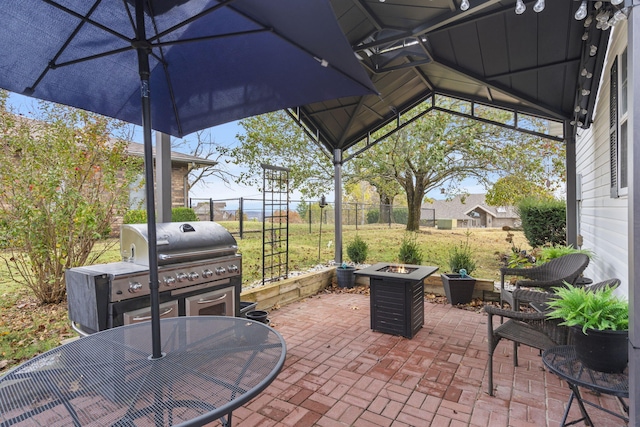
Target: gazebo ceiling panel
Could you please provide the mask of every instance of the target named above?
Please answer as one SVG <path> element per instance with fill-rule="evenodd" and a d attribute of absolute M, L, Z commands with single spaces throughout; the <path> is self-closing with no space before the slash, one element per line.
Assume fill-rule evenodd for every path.
<path fill-rule="evenodd" d="M 358 143 L 370 133 L 394 121 L 404 112 L 435 93 L 446 94 L 557 120 L 576 121 L 586 128 L 590 123 L 609 32 L 584 27 L 584 21 L 576 21 L 573 16 L 580 3 L 548 1 L 544 10 L 538 14 L 532 10 L 533 2 L 528 2 L 525 14 L 514 14 L 515 1 L 471 1 L 471 9 L 460 11 L 458 0 L 384 0 L 330 0 L 340 25 L 380 94 L 303 106 L 303 122 L 320 135 L 320 141 L 330 151 L 336 148 L 346 149 Z M 593 73 L 590 96 L 580 97 L 580 89 L 586 84 L 580 73 L 583 67 L 590 67 Z M 589 57 L 587 48 L 594 43 L 601 47 L 594 57 Z M 575 114 L 576 103 L 587 112 Z M 586 30 L 589 34 L 588 40 L 581 40 Z"/>

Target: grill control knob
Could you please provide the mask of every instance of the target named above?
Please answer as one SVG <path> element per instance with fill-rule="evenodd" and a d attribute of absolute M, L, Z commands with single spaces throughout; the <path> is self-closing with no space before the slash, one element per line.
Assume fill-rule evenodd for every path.
<path fill-rule="evenodd" d="M 199 274 L 195 272 L 190 272 L 188 275 L 188 279 L 191 281 L 193 281 L 199 278 Z"/>
<path fill-rule="evenodd" d="M 129 292 L 131 293 L 135 293 L 139 291 L 142 287 L 142 284 L 138 282 L 130 282 L 129 287 Z"/>
<path fill-rule="evenodd" d="M 226 271 L 224 267 L 217 267 L 215 270 L 216 275 L 222 275 L 226 273 Z"/>
<path fill-rule="evenodd" d="M 204 271 L 203 269 L 202 277 L 205 278 L 209 278 L 213 276 L 213 271 L 209 269 L 205 269 Z"/>
<path fill-rule="evenodd" d="M 164 282 L 166 286 L 172 286 L 174 283 L 175 285 L 176 280 L 175 278 L 171 276 L 168 276 L 164 278 Z"/>
<path fill-rule="evenodd" d="M 188 278 L 188 275 L 185 273 L 179 273 L 175 275 L 177 276 L 176 277 L 178 282 L 182 282 Z"/>
<path fill-rule="evenodd" d="M 231 265 L 228 267 L 228 271 L 231 273 L 236 273 L 240 270 L 239 269 L 237 265 Z"/>

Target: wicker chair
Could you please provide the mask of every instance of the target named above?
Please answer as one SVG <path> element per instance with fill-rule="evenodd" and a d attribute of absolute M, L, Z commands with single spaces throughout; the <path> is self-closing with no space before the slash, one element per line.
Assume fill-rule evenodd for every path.
<path fill-rule="evenodd" d="M 529 268 L 513 268 L 503 267 L 500 269 L 501 275 L 501 292 L 500 296 L 501 306 L 502 308 L 507 301 L 513 310 L 518 310 L 518 306 L 520 302 L 530 302 L 527 298 L 529 294 L 521 294 L 521 298 L 514 298 L 513 292 L 505 288 L 505 276 L 518 276 L 526 278 L 516 281 L 516 290 L 522 287 L 535 288 L 541 288 L 549 292 L 552 287 L 564 286 L 564 282 L 574 285 L 577 279 L 586 268 L 589 262 L 589 258 L 586 254 L 578 253 L 572 253 L 553 259 L 542 265 Z"/>
<path fill-rule="evenodd" d="M 513 340 L 513 358 L 514 366 L 518 366 L 517 345 L 522 344 L 538 349 L 542 351 L 558 345 L 564 345 L 569 343 L 568 327 L 559 325 L 560 319 L 547 319 L 545 312 L 524 312 L 504 309 L 492 306 L 484 306 L 485 311 L 488 315 L 488 369 L 489 383 L 488 387 L 489 395 L 493 396 L 493 353 L 501 339 Z M 535 303 L 539 306 L 543 306 L 554 297 L 554 293 L 541 292 L 524 289 L 517 289 L 512 292 L 516 300 L 528 300 Z M 615 288 L 620 284 L 620 280 L 613 278 L 586 287 L 594 291 L 607 285 Z M 507 320 L 494 329 L 493 316 L 499 316 L 503 319 L 507 317 Z"/>

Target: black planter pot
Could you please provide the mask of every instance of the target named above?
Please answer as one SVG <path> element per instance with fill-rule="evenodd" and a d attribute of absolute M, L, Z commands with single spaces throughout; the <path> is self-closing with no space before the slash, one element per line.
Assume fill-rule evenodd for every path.
<path fill-rule="evenodd" d="M 447 299 L 451 305 L 464 304 L 471 302 L 476 280 L 469 276 L 462 278 L 460 274 L 440 274 Z"/>
<path fill-rule="evenodd" d="M 353 288 L 355 283 L 355 267 L 349 266 L 343 267 L 341 266 L 336 268 L 337 279 L 338 287 L 343 288 Z"/>
<path fill-rule="evenodd" d="M 573 326 L 571 329 L 571 334 L 572 344 L 575 346 L 577 355 L 584 365 L 594 370 L 603 372 L 616 373 L 620 373 L 626 368 L 628 361 L 628 330 L 617 331 L 588 329 L 586 334 L 584 334 L 581 327 Z"/>
<path fill-rule="evenodd" d="M 246 318 L 257 321 L 263 323 L 268 324 L 268 312 L 261 310 L 254 310 L 252 311 L 248 311 L 246 314 Z"/>

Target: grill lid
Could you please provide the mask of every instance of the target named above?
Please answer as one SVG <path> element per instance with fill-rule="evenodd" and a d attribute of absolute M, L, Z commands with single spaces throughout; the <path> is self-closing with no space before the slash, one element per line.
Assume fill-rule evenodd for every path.
<path fill-rule="evenodd" d="M 214 222 L 203 221 L 191 223 L 173 222 L 156 224 L 158 259 L 159 265 L 216 258 L 236 254 L 238 248 L 235 238 L 222 226 Z M 120 240 L 121 254 L 123 261 L 149 266 L 149 244 L 147 224 L 124 224 L 121 228 Z"/>

